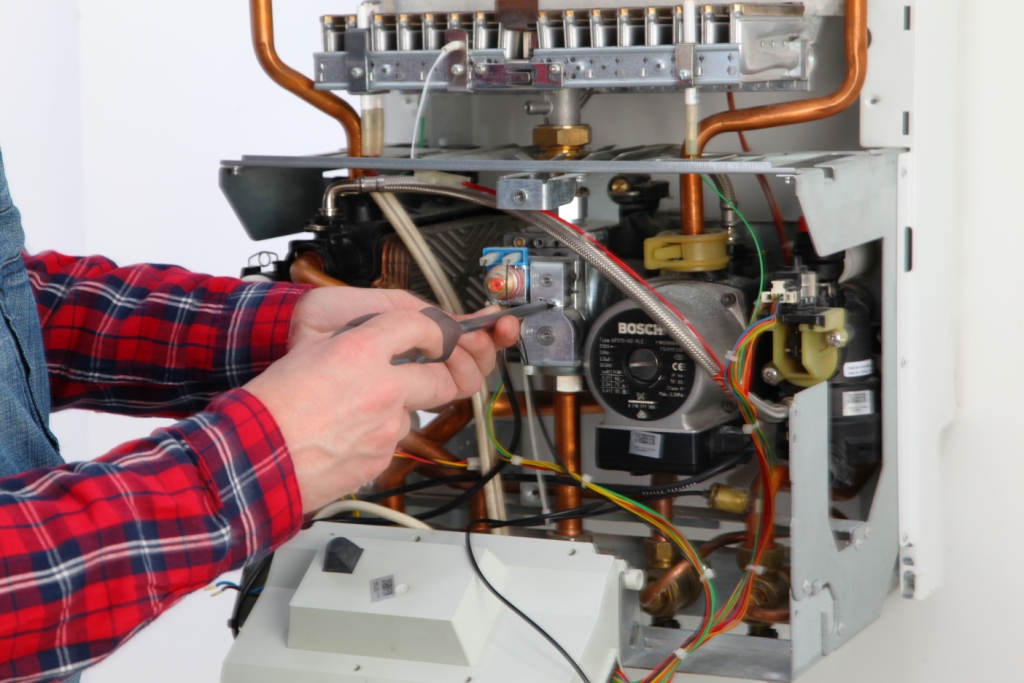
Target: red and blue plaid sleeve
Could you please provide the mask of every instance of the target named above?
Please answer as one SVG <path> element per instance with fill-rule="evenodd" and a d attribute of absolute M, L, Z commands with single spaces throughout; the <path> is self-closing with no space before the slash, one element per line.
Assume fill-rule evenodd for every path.
<path fill-rule="evenodd" d="M 121 447 L 97 460 L 30 472 L 0 481 L 0 568 L 0 681 L 55 681 L 100 660 L 184 595 L 207 584 L 224 571 L 241 566 L 246 559 L 275 548 L 300 528 L 302 504 L 288 452 L 274 421 L 261 403 L 245 390 L 234 390 L 216 399 L 205 412 Z"/>
<path fill-rule="evenodd" d="M 294 302 L 309 287 L 282 283 L 250 283 L 231 278 L 196 274 L 174 266 L 144 265 L 121 267 L 102 257 L 73 258 L 53 252 L 24 256 L 41 321 L 54 408 L 76 407 L 135 415 L 187 416 L 202 409 L 217 394 L 242 385 L 285 353 Z"/>

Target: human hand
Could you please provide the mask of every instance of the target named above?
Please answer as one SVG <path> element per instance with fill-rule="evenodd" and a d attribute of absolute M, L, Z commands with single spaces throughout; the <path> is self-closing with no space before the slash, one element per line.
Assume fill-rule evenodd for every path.
<path fill-rule="evenodd" d="M 290 350 L 310 340 L 318 338 L 325 333 L 332 333 L 352 320 L 368 314 L 402 310 L 420 310 L 429 304 L 406 290 L 372 289 L 349 287 L 322 287 L 303 294 L 299 299 L 293 312 L 288 344 Z M 475 363 L 485 377 L 495 368 L 495 350 L 510 347 L 518 339 L 519 323 L 512 316 L 500 320 L 491 331 L 478 331 L 460 336 L 459 344 L 446 364 L 456 378 L 459 390 L 455 398 L 465 398 L 478 391 L 479 385 L 473 385 L 474 370 L 466 371 L 469 362 Z M 490 307 L 471 315 L 495 312 L 498 307 Z M 470 316 L 453 316 L 458 319 Z"/>
<path fill-rule="evenodd" d="M 391 365 L 391 358 L 415 347 L 428 358 L 440 355 L 444 340 L 439 325 L 415 310 L 393 310 L 377 316 L 343 334 L 331 337 L 333 330 L 308 334 L 292 350 L 245 386 L 272 413 L 291 453 L 305 512 L 312 511 L 374 478 L 387 466 L 398 441 L 409 432 L 409 411 L 432 408 L 476 391 L 494 363 L 494 346 L 486 332 L 479 332 L 490 351 L 488 359 L 465 350 L 445 363 Z"/>

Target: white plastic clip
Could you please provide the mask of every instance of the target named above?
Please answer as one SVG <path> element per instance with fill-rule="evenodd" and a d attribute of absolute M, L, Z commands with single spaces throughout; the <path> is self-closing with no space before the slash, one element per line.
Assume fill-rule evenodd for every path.
<path fill-rule="evenodd" d="M 742 426 L 742 430 L 743 434 L 747 435 L 751 435 L 756 431 L 761 428 L 760 421 L 755 421 L 754 423 L 744 424 Z"/>
<path fill-rule="evenodd" d="M 680 662 L 684 660 L 688 653 L 685 649 L 679 648 L 672 653 Z"/>
<path fill-rule="evenodd" d="M 745 567 L 745 571 L 749 571 L 759 576 L 763 575 L 766 570 L 764 566 L 758 565 L 749 564 Z"/>
<path fill-rule="evenodd" d="M 481 467 L 480 457 L 470 457 L 466 459 L 467 471 L 480 471 Z"/>
<path fill-rule="evenodd" d="M 713 569 L 709 566 L 705 566 L 704 571 L 699 577 L 701 582 L 705 583 L 715 578 L 716 575 Z"/>
<path fill-rule="evenodd" d="M 734 355 L 732 351 L 731 350 L 726 353 L 726 357 L 727 361 L 732 362 L 736 362 L 740 359 L 738 357 Z"/>
<path fill-rule="evenodd" d="M 517 466 L 521 465 L 523 461 L 522 457 L 518 455 L 513 455 L 510 459 L 510 464 Z"/>
<path fill-rule="evenodd" d="M 592 475 L 586 474 L 581 475 L 581 480 L 585 486 L 589 486 L 593 481 Z"/>

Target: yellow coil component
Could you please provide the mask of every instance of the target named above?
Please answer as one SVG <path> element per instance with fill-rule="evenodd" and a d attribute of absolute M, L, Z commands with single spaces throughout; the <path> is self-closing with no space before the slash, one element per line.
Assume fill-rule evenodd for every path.
<path fill-rule="evenodd" d="M 649 270 L 667 270 L 677 272 L 702 272 L 720 270 L 728 266 L 727 240 L 729 235 L 724 231 L 710 231 L 697 235 L 685 235 L 670 230 L 644 241 L 644 267 Z"/>
<path fill-rule="evenodd" d="M 848 335 L 845 325 L 845 309 L 835 308 L 825 311 L 823 325 L 800 323 L 794 332 L 793 325 L 784 323 L 776 323 L 773 333 L 773 361 L 783 377 L 792 384 L 805 388 L 827 380 L 834 376 L 838 368 L 839 358 L 839 349 L 847 343 Z M 786 347 L 792 334 L 800 334 L 800 358 L 794 358 L 787 354 Z"/>

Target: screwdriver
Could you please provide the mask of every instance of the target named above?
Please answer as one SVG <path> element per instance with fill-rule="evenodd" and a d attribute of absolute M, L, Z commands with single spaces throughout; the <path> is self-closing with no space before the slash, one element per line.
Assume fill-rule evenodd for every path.
<path fill-rule="evenodd" d="M 393 357 L 391 363 L 395 365 L 412 362 L 421 363 L 444 362 L 450 357 L 461 335 L 478 330 L 493 328 L 500 319 L 506 316 L 511 316 L 521 319 L 533 314 L 547 310 L 555 304 L 543 301 L 513 307 L 492 313 L 457 321 L 439 308 L 431 306 L 420 311 L 441 327 L 444 339 L 442 355 L 437 358 L 427 359 L 415 348 Z M 332 337 L 357 327 L 379 314 L 374 313 L 353 320 L 333 333 Z"/>

